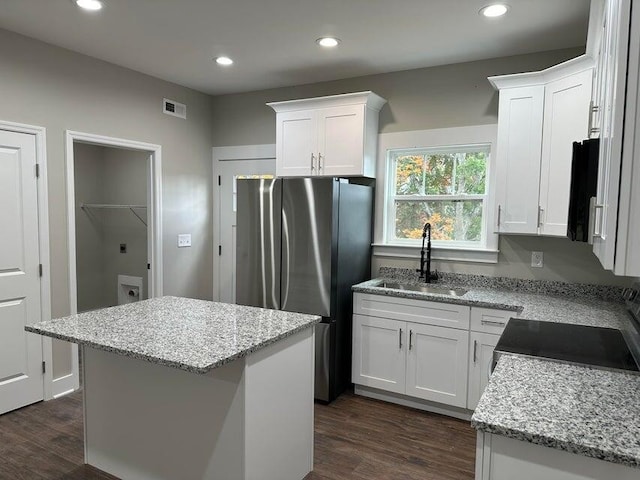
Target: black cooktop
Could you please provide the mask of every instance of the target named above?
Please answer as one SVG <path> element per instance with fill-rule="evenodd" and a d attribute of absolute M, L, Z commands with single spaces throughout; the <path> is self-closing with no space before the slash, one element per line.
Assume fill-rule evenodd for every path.
<path fill-rule="evenodd" d="M 495 353 L 508 353 L 547 358 L 559 361 L 595 366 L 608 369 L 622 370 L 639 373 L 639 369 L 620 331 L 615 329 L 530 320 L 510 319 L 495 349 Z"/>

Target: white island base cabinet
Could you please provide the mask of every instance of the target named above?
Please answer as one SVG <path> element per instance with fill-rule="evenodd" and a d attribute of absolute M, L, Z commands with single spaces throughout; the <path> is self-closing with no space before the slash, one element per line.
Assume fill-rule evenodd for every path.
<path fill-rule="evenodd" d="M 476 456 L 476 480 L 621 480 L 638 480 L 640 476 L 640 469 L 630 467 L 531 443 L 493 434 L 478 431 L 478 436 Z"/>
<path fill-rule="evenodd" d="M 85 420 L 85 462 L 126 480 L 301 480 L 313 467 L 313 399 L 314 353 L 313 328 L 309 328 L 249 355 L 203 374 L 192 373 L 90 348 L 83 348 Z"/>

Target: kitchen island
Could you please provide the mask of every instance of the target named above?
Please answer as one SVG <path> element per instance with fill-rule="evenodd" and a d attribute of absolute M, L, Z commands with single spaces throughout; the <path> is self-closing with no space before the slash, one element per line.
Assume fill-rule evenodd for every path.
<path fill-rule="evenodd" d="M 85 426 L 85 463 L 127 480 L 194 479 L 254 479 L 301 480 L 313 467 L 314 326 L 321 317 L 175 297 L 161 297 L 131 304 L 83 313 L 26 327 L 28 331 L 81 345 Z"/>

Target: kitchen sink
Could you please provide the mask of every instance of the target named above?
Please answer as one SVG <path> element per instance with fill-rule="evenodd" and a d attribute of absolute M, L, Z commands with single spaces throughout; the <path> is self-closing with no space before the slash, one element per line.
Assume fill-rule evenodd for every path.
<path fill-rule="evenodd" d="M 446 287 L 427 284 L 404 283 L 398 282 L 391 282 L 383 281 L 377 286 L 380 288 L 384 288 L 411 291 L 434 294 L 454 296 L 461 296 L 467 293 L 467 290 L 461 289 L 455 289 Z"/>

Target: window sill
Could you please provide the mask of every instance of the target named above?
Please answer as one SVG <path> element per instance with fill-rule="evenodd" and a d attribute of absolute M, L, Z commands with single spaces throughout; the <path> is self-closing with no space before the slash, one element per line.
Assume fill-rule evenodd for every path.
<path fill-rule="evenodd" d="M 432 260 L 441 261 L 464 262 L 474 263 L 493 264 L 498 263 L 498 258 L 499 250 L 489 249 L 478 249 L 432 246 Z M 420 259 L 420 247 L 408 245 L 373 243 L 373 256 L 378 257 L 401 258 Z"/>

